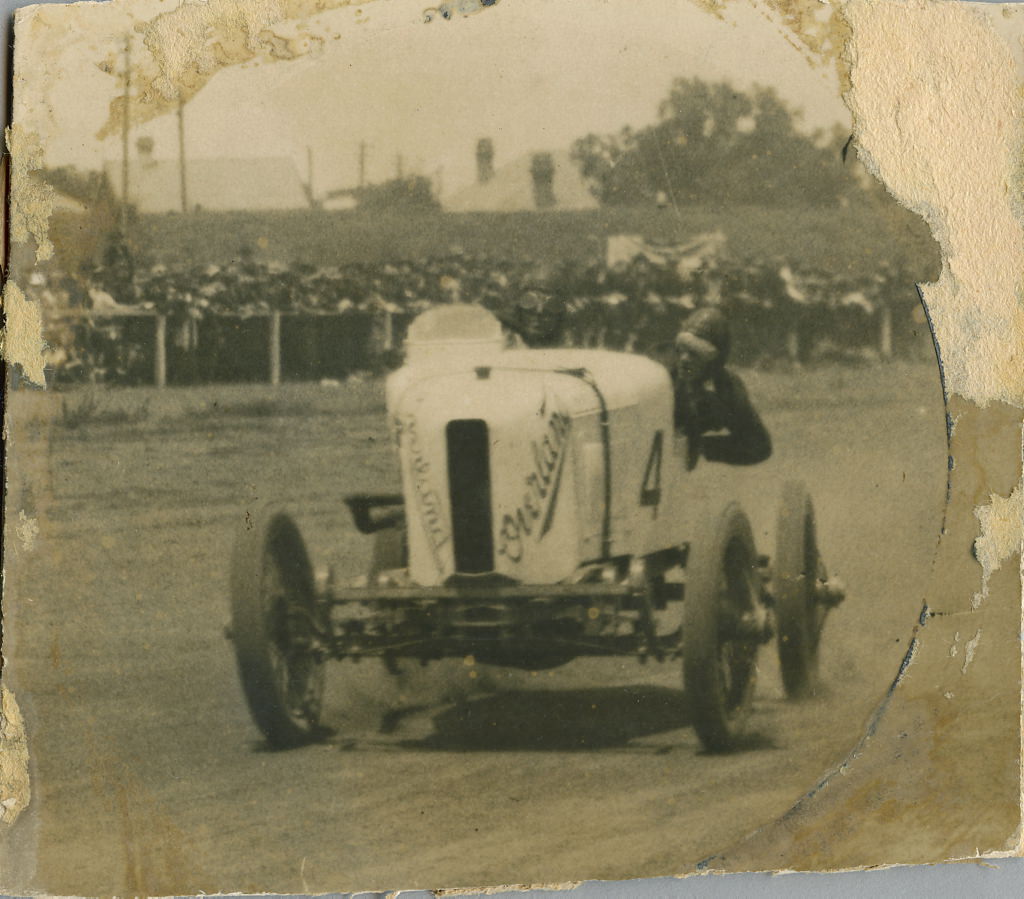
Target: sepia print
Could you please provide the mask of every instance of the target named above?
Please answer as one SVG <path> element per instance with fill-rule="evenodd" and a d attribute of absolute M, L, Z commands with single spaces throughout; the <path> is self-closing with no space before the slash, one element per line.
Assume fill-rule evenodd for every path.
<path fill-rule="evenodd" d="M 354 5 L 122 0 L 102 5 L 31 7 L 17 17 L 8 282 L 2 831 L 0 887 L 68 895 L 342 891 L 561 883 L 715 871 L 855 867 L 1014 851 L 1020 796 L 1020 382 L 1012 366 L 1022 321 L 1010 302 L 1021 254 L 1010 160 L 1018 103 L 1018 17 L 951 4 L 692 3 L 681 0 L 463 0 L 426 9 L 411 0 Z M 962 137 L 978 176 L 965 193 L 961 164 L 940 150 Z"/>

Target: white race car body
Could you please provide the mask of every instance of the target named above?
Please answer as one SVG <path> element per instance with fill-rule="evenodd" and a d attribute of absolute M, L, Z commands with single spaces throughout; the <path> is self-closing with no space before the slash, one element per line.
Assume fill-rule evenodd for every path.
<path fill-rule="evenodd" d="M 451 306 L 429 312 L 413 323 L 407 343 L 408 363 L 388 378 L 387 409 L 397 437 L 406 505 L 410 580 L 421 586 L 442 585 L 452 579 L 499 575 L 519 584 L 553 584 L 570 580 L 582 565 L 618 557 L 646 555 L 679 544 L 678 515 L 669 515 L 685 472 L 673 426 L 673 393 L 668 371 L 656 362 L 636 355 L 589 349 L 508 349 L 497 319 L 479 307 Z"/>

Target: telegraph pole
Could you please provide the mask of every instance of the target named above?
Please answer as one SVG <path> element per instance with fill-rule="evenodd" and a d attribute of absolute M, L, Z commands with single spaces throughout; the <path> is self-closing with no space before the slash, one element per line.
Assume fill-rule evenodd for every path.
<path fill-rule="evenodd" d="M 312 147 L 307 144 L 307 179 L 310 205 L 312 206 L 316 204 L 314 185 L 314 176 L 313 153 Z"/>
<path fill-rule="evenodd" d="M 122 129 L 122 180 L 121 225 L 122 233 L 127 237 L 128 225 L 129 177 L 130 98 L 131 80 L 131 37 L 129 33 L 125 36 L 124 57 L 124 83 Z"/>
<path fill-rule="evenodd" d="M 184 215 L 189 212 L 187 189 L 184 113 L 184 95 L 179 91 L 179 95 L 177 111 L 178 129 L 179 158 L 181 211 Z"/>

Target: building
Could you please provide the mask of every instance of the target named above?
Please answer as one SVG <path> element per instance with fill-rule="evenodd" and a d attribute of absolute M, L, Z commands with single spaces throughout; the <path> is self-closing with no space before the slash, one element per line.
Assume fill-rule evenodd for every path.
<path fill-rule="evenodd" d="M 37 177 L 52 188 L 52 203 L 49 224 L 49 236 L 54 248 L 54 255 L 50 265 L 69 273 L 75 273 L 94 264 L 101 256 L 109 236 L 117 227 L 120 211 L 107 180 L 101 173 L 81 170 L 73 166 L 39 170 Z M 31 267 L 34 263 L 26 259 L 24 264 Z"/>
<path fill-rule="evenodd" d="M 442 203 L 447 212 L 474 212 L 562 211 L 569 210 L 596 209 L 599 205 L 567 150 L 527 154 L 503 166 L 494 167 L 494 148 L 487 139 L 483 139 L 477 149 L 477 179 L 475 183 L 455 192 Z"/>
<path fill-rule="evenodd" d="M 189 211 L 260 211 L 310 208 L 311 204 L 307 187 L 300 177 L 294 162 L 288 157 L 262 158 L 190 158 L 186 160 L 185 197 Z M 146 146 L 140 146 L 138 156 L 130 160 L 128 200 L 141 214 L 183 212 L 181 170 L 179 159 L 155 159 Z M 120 161 L 105 163 L 104 172 L 119 202 L 122 189 L 122 166 Z"/>

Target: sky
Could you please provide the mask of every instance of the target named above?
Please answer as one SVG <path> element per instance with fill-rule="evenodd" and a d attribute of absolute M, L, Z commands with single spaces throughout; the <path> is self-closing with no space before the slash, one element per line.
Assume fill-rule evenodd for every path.
<path fill-rule="evenodd" d="M 719 19 L 687 0 L 504 0 L 473 15 L 423 22 L 424 0 L 377 0 L 363 7 L 336 10 L 309 21 L 309 31 L 329 37 L 317 51 L 296 60 L 250 63 L 221 70 L 185 105 L 186 155 L 193 157 L 290 156 L 305 179 L 310 155 L 316 192 L 355 185 L 360 143 L 366 141 L 366 173 L 372 183 L 395 175 L 400 155 L 404 171 L 440 176 L 445 194 L 473 181 L 475 141 L 487 135 L 494 141 L 497 166 L 533 151 L 568 148 L 577 137 L 651 123 L 675 76 L 729 81 L 741 89 L 756 83 L 774 86 L 789 104 L 804 111 L 805 128 L 850 127 L 833 69 L 811 65 L 765 9 L 737 2 Z M 97 4 L 87 17 L 28 23 L 17 34 L 21 79 L 15 102 L 17 121 L 39 131 L 47 164 L 96 168 L 121 158 L 120 138 L 96 139 L 119 88 L 119 73 L 100 70 L 99 62 L 123 62 L 117 52 L 132 17 L 143 20 L 174 5 L 160 0 L 141 0 L 128 4 Z M 177 158 L 177 116 L 167 114 L 132 128 L 131 145 L 142 135 L 153 137 L 155 158 Z M 147 65 L 147 49 L 136 39 L 132 48 L 137 64 Z"/>

